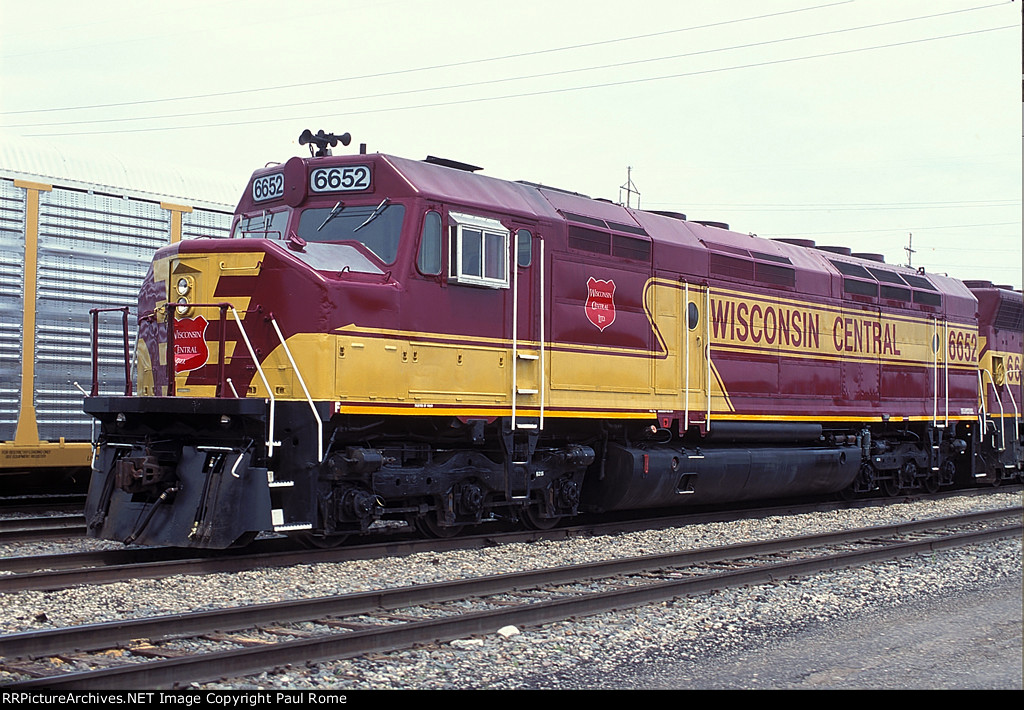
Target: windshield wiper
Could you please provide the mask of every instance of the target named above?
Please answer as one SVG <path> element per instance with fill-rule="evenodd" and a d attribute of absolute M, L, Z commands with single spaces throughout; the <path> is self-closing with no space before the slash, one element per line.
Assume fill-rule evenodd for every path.
<path fill-rule="evenodd" d="M 339 201 L 331 210 L 329 214 L 316 230 L 318 232 L 330 221 L 338 215 L 344 208 L 343 202 Z"/>
<path fill-rule="evenodd" d="M 369 224 L 381 214 L 390 205 L 390 198 L 384 198 L 382 201 L 374 210 L 365 221 L 353 230 L 353 233 L 358 231 Z"/>

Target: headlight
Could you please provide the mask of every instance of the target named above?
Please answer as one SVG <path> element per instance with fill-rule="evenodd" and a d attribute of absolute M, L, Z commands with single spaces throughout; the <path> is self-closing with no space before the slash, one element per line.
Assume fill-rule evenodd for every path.
<path fill-rule="evenodd" d="M 176 310 L 179 315 L 183 315 L 187 313 L 190 307 L 189 301 L 184 297 L 179 298 L 177 303 L 179 304 L 176 308 Z"/>
<path fill-rule="evenodd" d="M 177 291 L 179 295 L 183 296 L 188 294 L 191 289 L 191 285 L 190 280 L 184 277 L 180 277 L 177 282 Z"/>

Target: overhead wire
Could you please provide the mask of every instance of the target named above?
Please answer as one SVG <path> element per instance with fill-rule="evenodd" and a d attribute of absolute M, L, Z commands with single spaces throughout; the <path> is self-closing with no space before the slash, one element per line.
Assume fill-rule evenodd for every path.
<path fill-rule="evenodd" d="M 717 203 L 699 204 L 688 204 L 686 208 L 717 209 L 726 209 L 739 212 L 805 212 L 822 211 L 826 212 L 839 211 L 893 211 L 951 209 L 971 209 L 1019 207 L 1022 200 L 998 200 L 977 202 L 903 203 L 896 203 L 872 205 L 868 203 L 862 204 L 796 205 L 740 204 Z M 648 203 L 654 206 L 665 207 L 671 209 L 680 207 L 674 203 Z"/>
<path fill-rule="evenodd" d="M 745 64 L 691 71 L 659 76 L 614 81 L 578 86 L 539 90 L 496 96 L 449 100 L 423 104 L 360 110 L 328 115 L 331 117 L 363 115 L 496 101 L 602 88 L 638 84 L 745 69 L 755 68 L 844 55 L 956 38 L 1010 29 L 1019 29 L 1019 24 L 992 27 L 950 34 L 821 53 Z M 285 117 L 180 126 L 167 126 L 144 128 L 128 128 L 111 130 L 37 133 L 28 134 L 33 136 L 44 137 L 133 133 L 262 124 L 300 120 L 299 117 Z M 301 116 L 303 120 L 329 117 L 323 116 Z"/>
<path fill-rule="evenodd" d="M 841 0 L 805 8 L 801 8 L 656 32 L 543 49 L 482 58 L 378 72 L 361 75 L 246 89 L 153 99 L 69 107 L 0 111 L 0 116 L 5 115 L 110 108 L 201 99 L 226 97 L 347 82 L 461 67 L 550 54 L 634 41 L 711 28 L 784 16 L 848 4 L 854 0 Z M 992 6 L 983 6 L 975 9 L 985 9 Z"/>
<path fill-rule="evenodd" d="M 5 128 L 37 128 L 97 124 L 124 123 L 248 112 L 255 110 L 269 110 L 392 97 L 457 89 L 463 89 L 519 81 L 540 79 L 592 71 L 600 71 L 657 62 L 668 61 L 716 53 L 767 46 L 883 27 L 935 18 L 993 7 L 993 5 L 983 6 L 832 30 L 716 48 L 643 59 L 633 60 L 579 68 L 429 87 L 425 87 L 339 98 L 319 99 L 256 107 L 251 106 L 136 117 L 93 119 L 39 123 L 7 124 Z"/>

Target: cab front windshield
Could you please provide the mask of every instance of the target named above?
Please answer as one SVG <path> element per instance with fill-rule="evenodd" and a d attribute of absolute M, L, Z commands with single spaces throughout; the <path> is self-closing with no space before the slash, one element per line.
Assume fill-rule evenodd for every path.
<path fill-rule="evenodd" d="M 359 206 L 350 206 L 340 202 L 332 206 L 305 209 L 301 212 L 297 235 L 307 242 L 332 243 L 359 243 L 385 264 L 393 264 L 397 255 L 405 206 L 386 200 L 382 203 Z"/>

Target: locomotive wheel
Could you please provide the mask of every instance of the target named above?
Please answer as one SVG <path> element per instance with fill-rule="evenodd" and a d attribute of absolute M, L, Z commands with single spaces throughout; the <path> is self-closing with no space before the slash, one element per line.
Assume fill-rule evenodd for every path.
<path fill-rule="evenodd" d="M 319 536 L 306 533 L 300 533 L 289 536 L 307 549 L 332 549 L 340 546 L 348 539 L 348 535 L 339 535 Z"/>
<path fill-rule="evenodd" d="M 522 511 L 521 519 L 525 527 L 531 530 L 541 531 L 553 529 L 561 520 L 561 516 L 550 518 L 541 517 L 539 509 L 535 506 L 530 506 Z"/>
<path fill-rule="evenodd" d="M 938 492 L 940 488 L 940 482 L 937 472 L 933 472 L 924 479 L 924 487 L 927 493 L 934 494 Z"/>
<path fill-rule="evenodd" d="M 877 489 L 875 472 L 871 464 L 864 462 L 861 466 L 857 476 L 851 484 L 839 492 L 840 498 L 845 501 L 852 501 L 862 497 L 862 494 L 869 493 Z"/>
<path fill-rule="evenodd" d="M 414 522 L 415 528 L 422 534 L 428 537 L 438 539 L 442 539 L 454 537 L 460 534 L 464 530 L 465 525 L 447 526 L 442 526 L 438 524 L 435 516 L 429 515 L 418 517 Z"/>
<path fill-rule="evenodd" d="M 956 479 L 956 465 L 954 461 L 950 459 L 947 459 L 942 466 L 940 484 L 950 485 L 954 483 Z"/>
<path fill-rule="evenodd" d="M 882 483 L 883 490 L 888 497 L 896 497 L 900 495 L 903 489 L 901 487 L 897 476 L 884 480 Z"/>

